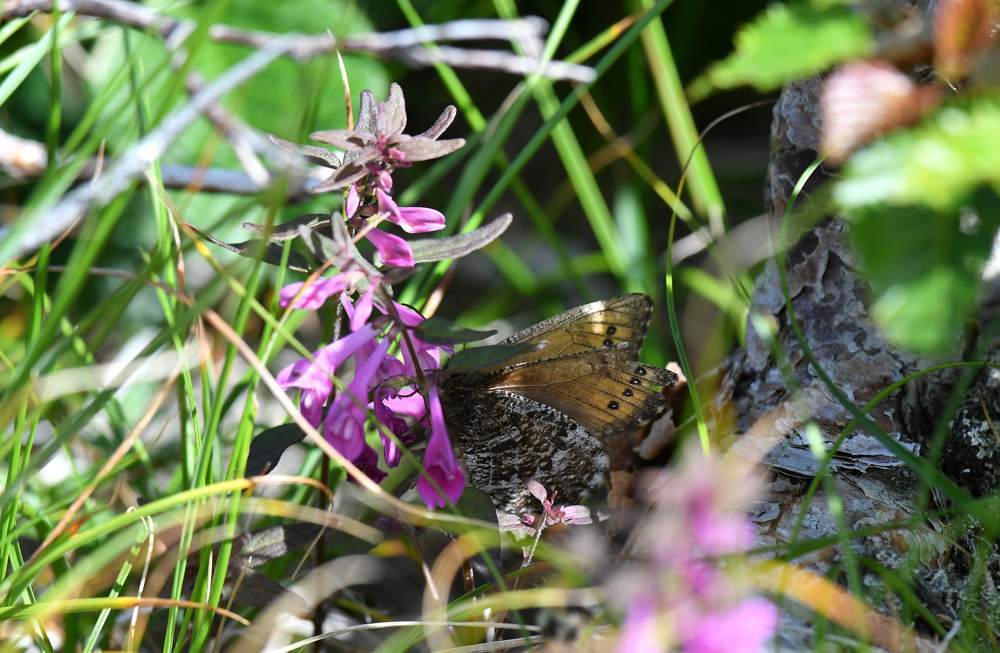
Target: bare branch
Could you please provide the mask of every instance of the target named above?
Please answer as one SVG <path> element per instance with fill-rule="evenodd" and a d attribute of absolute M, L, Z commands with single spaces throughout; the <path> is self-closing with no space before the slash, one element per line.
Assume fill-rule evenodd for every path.
<path fill-rule="evenodd" d="M 166 117 L 160 126 L 134 145 L 96 180 L 69 193 L 50 210 L 44 208 L 26 213 L 11 227 L 0 230 L 0 260 L 5 261 L 34 249 L 53 238 L 81 218 L 94 206 L 106 204 L 123 191 L 150 165 L 161 156 L 189 124 L 195 120 L 206 107 L 249 78 L 287 51 L 288 43 L 276 43 L 271 47 L 259 50 L 231 68 L 214 82 L 193 97 L 189 103 Z"/>
<path fill-rule="evenodd" d="M 417 66 L 425 66 L 443 62 L 454 67 L 497 70 L 521 75 L 537 72 L 552 79 L 580 82 L 593 81 L 593 68 L 557 61 L 549 62 L 538 72 L 539 60 L 531 57 L 522 57 L 506 51 L 457 48 L 426 49 L 425 43 L 494 40 L 508 41 L 537 46 L 547 26 L 544 20 L 534 17 L 512 20 L 481 19 L 457 21 L 388 32 L 351 35 L 336 39 L 326 34 L 281 34 L 217 24 L 208 29 L 212 40 L 264 49 L 278 43 L 288 46 L 284 54 L 300 61 L 329 54 L 338 50 L 342 53 L 361 52 L 388 58 L 396 58 Z M 141 30 L 155 32 L 165 39 L 170 47 L 177 47 L 193 30 L 194 22 L 171 18 L 141 5 L 115 0 L 60 0 L 60 10 L 74 12 L 78 15 L 110 20 Z M 52 10 L 52 0 L 9 0 L 0 15 L 4 19 L 26 16 L 34 11 L 48 12 Z M 527 52 L 541 51 L 539 47 L 526 47 Z"/>
<path fill-rule="evenodd" d="M 172 189 L 186 189 L 200 192 L 221 193 L 240 195 L 255 195 L 265 190 L 266 186 L 259 183 L 242 171 L 220 168 L 210 168 L 172 164 L 162 164 L 161 176 L 164 187 Z M 41 176 L 47 168 L 47 156 L 46 147 L 42 142 L 17 137 L 0 129 L 0 169 L 15 179 L 29 179 Z M 326 171 L 314 170 L 309 177 L 289 189 L 289 199 L 311 197 L 309 191 L 329 175 Z M 80 171 L 77 181 L 85 181 L 94 178 L 98 171 L 98 157 L 93 157 Z M 102 163 L 103 167 L 113 166 L 115 161 L 106 159 Z"/>

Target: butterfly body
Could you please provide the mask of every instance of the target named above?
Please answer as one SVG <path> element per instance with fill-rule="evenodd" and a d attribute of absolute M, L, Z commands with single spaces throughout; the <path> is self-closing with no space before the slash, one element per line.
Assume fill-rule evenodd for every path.
<path fill-rule="evenodd" d="M 636 362 L 652 306 L 648 296 L 635 294 L 596 302 L 572 309 L 524 330 L 501 342 L 506 345 L 532 345 L 498 364 L 455 371 L 444 370 L 441 383 L 443 411 L 454 442 L 462 454 L 474 485 L 491 496 L 498 510 L 517 514 L 531 508 L 532 498 L 524 484 L 534 478 L 551 492 L 556 491 L 562 504 L 581 503 L 605 487 L 609 464 L 601 439 L 646 424 L 665 408 L 665 397 L 655 388 L 674 384 L 676 378 L 671 372 Z"/>

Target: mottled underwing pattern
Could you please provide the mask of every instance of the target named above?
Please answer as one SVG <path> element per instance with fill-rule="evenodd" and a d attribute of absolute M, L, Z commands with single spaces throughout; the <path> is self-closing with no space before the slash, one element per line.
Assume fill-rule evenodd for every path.
<path fill-rule="evenodd" d="M 674 373 L 635 361 L 647 328 L 652 302 L 646 295 L 632 294 L 574 308 L 513 335 L 501 344 L 530 344 L 534 346 L 492 366 L 443 373 L 441 379 L 442 401 L 446 419 L 455 444 L 462 454 L 473 484 L 491 496 L 498 510 L 516 514 L 532 508 L 533 499 L 524 484 L 534 478 L 550 491 L 557 491 L 560 504 L 582 503 L 605 486 L 609 463 L 600 439 L 644 425 L 664 410 L 666 402 L 659 388 L 677 382 Z"/>

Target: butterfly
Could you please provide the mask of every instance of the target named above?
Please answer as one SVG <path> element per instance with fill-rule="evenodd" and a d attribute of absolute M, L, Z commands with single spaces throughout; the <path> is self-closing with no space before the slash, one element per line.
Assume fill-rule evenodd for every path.
<path fill-rule="evenodd" d="M 610 462 L 601 442 L 603 438 L 644 425 L 666 409 L 666 398 L 657 388 L 675 384 L 678 378 L 672 372 L 637 362 L 653 304 L 647 295 L 632 294 L 579 306 L 516 333 L 499 344 L 511 355 L 499 361 L 443 370 L 440 382 L 443 412 L 454 443 L 462 455 L 474 486 L 489 495 L 498 511 L 516 514 L 528 511 L 533 500 L 525 484 L 533 478 L 551 492 L 557 492 L 561 504 L 579 504 L 605 487 Z"/>

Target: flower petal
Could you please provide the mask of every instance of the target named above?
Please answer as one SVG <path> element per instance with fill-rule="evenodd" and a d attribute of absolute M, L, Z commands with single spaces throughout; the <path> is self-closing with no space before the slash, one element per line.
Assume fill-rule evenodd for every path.
<path fill-rule="evenodd" d="M 423 207 L 399 207 L 399 220 L 398 224 L 408 233 L 425 233 L 439 230 L 445 228 L 445 216 L 440 212 L 434 209 Z"/>
<path fill-rule="evenodd" d="M 376 286 L 372 283 L 358 300 L 354 307 L 354 313 L 350 317 L 350 327 L 352 331 L 359 329 L 367 322 L 371 314 L 373 306 L 373 299 Z"/>
<path fill-rule="evenodd" d="M 361 455 L 365 446 L 364 419 L 365 415 L 363 411 L 352 405 L 350 401 L 341 396 L 334 402 L 329 411 L 324 422 L 324 435 L 331 445 L 349 461 L 354 461 Z"/>
<path fill-rule="evenodd" d="M 349 188 L 344 207 L 345 213 L 345 217 L 349 219 L 355 215 L 360 205 L 360 198 L 356 184 L 352 184 Z"/>
<path fill-rule="evenodd" d="M 767 600 L 760 598 L 751 598 L 731 608 L 702 615 L 694 619 L 681 621 L 678 626 L 684 640 L 683 651 L 687 653 L 760 653 L 764 651 L 766 642 L 774 633 L 777 626 L 778 616 L 776 607 Z"/>
<path fill-rule="evenodd" d="M 449 439 L 437 388 L 431 385 L 428 398 L 431 421 L 431 434 L 424 457 L 424 466 L 426 474 L 421 475 L 417 485 L 419 494 L 429 508 L 444 508 L 448 501 L 457 502 L 464 490 L 465 478 L 456 458 Z M 435 483 L 429 482 L 428 475 Z M 444 494 L 438 492 L 438 486 Z"/>
<path fill-rule="evenodd" d="M 369 324 L 365 327 L 339 339 L 315 352 L 312 360 L 303 358 L 283 369 L 277 376 L 278 383 L 285 389 L 291 388 L 310 389 L 319 391 L 327 388 L 327 395 L 332 387 L 331 378 L 342 363 L 363 345 L 374 338 L 376 332 Z"/>
<path fill-rule="evenodd" d="M 650 653 L 668 650 L 661 638 L 660 629 L 657 622 L 657 608 L 655 598 L 652 594 L 644 593 L 634 598 L 627 612 L 620 634 L 616 650 L 620 653 L 633 653 L 637 652 Z"/>
<path fill-rule="evenodd" d="M 537 481 L 531 478 L 526 484 L 528 490 L 535 498 L 544 503 L 547 498 L 547 490 Z"/>
<path fill-rule="evenodd" d="M 315 310 L 322 306 L 329 297 L 342 292 L 364 275 L 359 271 L 349 271 L 340 273 L 329 278 L 317 278 L 302 291 L 305 282 L 297 282 L 284 287 L 280 292 L 280 306 L 285 307 L 294 301 L 293 308 L 305 310 Z"/>
<path fill-rule="evenodd" d="M 406 241 L 400 237 L 387 233 L 376 228 L 370 230 L 367 234 L 367 238 L 374 246 L 378 252 L 379 257 L 384 264 L 400 267 L 409 268 L 414 266 L 413 253 Z"/>

